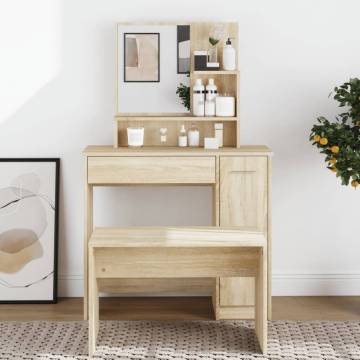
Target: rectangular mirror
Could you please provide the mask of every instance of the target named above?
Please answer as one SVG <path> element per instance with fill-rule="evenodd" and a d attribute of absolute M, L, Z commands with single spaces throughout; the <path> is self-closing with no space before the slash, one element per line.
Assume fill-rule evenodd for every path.
<path fill-rule="evenodd" d="M 188 75 L 190 71 L 190 24 L 146 24 L 142 25 L 130 24 L 118 24 L 117 29 L 117 78 L 116 111 L 118 115 L 122 114 L 137 113 L 150 115 L 155 114 L 189 113 L 182 103 L 176 91 L 181 83 L 189 87 L 190 80 Z"/>

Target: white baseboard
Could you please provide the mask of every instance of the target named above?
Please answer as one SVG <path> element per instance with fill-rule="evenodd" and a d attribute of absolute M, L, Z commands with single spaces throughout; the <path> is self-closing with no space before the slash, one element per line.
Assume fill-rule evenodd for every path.
<path fill-rule="evenodd" d="M 360 296 L 360 274 L 352 274 L 347 274 L 273 274 L 272 280 L 273 296 Z"/>
<path fill-rule="evenodd" d="M 360 274 L 273 274 L 273 279 L 272 288 L 273 296 L 360 296 Z M 59 290 L 58 292 L 60 297 L 83 297 L 83 279 L 82 275 L 59 275 Z M 152 295 L 150 294 L 142 294 L 145 295 Z M 193 294 L 194 296 L 199 294 Z"/>

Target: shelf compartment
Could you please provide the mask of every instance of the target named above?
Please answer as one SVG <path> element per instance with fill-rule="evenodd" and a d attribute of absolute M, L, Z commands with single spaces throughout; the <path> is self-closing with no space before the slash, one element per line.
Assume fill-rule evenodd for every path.
<path fill-rule="evenodd" d="M 167 141 L 165 146 L 177 146 L 178 142 L 178 137 L 183 120 L 174 121 L 174 118 L 168 121 L 157 118 L 151 121 L 147 118 L 140 120 L 140 118 L 133 118 L 129 117 L 125 119 L 121 117 L 121 120 L 116 122 L 115 144 L 119 147 L 127 146 L 127 127 L 145 127 L 144 142 L 144 146 L 163 146 L 160 142 L 160 128 L 165 127 L 167 128 Z M 223 123 L 223 143 L 225 147 L 236 147 L 237 141 L 237 121 L 224 121 L 216 120 Z M 199 122 L 196 117 L 192 122 L 199 130 L 200 134 L 200 146 L 204 146 L 204 137 L 214 137 L 215 132 L 214 127 L 214 120 L 208 121 L 200 120 Z M 191 123 L 186 122 L 186 131 L 190 128 Z"/>

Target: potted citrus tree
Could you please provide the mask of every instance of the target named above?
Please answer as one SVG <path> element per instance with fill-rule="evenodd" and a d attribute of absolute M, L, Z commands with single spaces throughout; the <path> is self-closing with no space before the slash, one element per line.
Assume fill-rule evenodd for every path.
<path fill-rule="evenodd" d="M 345 83 L 339 87 L 335 87 L 333 92 L 329 96 L 334 94 L 333 98 L 339 102 L 339 107 L 346 107 L 346 111 L 339 114 L 334 121 L 330 121 L 322 116 L 317 118 L 318 122 L 311 128 L 310 140 L 314 146 L 316 146 L 325 157 L 325 161 L 329 170 L 333 172 L 340 178 L 343 185 L 350 185 L 356 188 L 360 183 L 360 79 L 354 78 Z"/>

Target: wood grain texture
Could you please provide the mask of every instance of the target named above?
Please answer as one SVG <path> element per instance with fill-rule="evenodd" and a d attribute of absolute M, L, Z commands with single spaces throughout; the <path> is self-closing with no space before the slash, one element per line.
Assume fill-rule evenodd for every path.
<path fill-rule="evenodd" d="M 268 223 L 267 213 L 268 209 L 267 196 L 268 196 L 267 181 L 268 181 L 267 174 L 268 168 L 267 157 L 232 157 L 220 156 L 220 226 L 247 226 L 266 231 Z M 241 278 L 228 280 L 220 280 L 220 302 L 219 306 L 248 306 L 254 303 L 255 295 L 255 279 Z M 231 313 L 235 314 L 237 309 L 232 309 Z M 240 308 L 238 312 L 240 317 L 242 309 Z"/>
<path fill-rule="evenodd" d="M 217 319 L 226 320 L 247 319 L 254 319 L 255 317 L 255 307 L 253 306 L 219 306 L 217 310 Z"/>
<path fill-rule="evenodd" d="M 83 247 L 84 281 L 84 320 L 88 320 L 88 286 L 89 288 L 88 279 L 88 242 L 93 231 L 93 187 L 87 183 L 87 170 L 88 172 L 87 163 L 87 158 L 85 155 L 84 160 L 84 178 L 85 182 L 84 187 L 84 207 L 85 211 L 84 215 L 84 240 Z"/>
<path fill-rule="evenodd" d="M 113 146 L 101 145 L 89 145 L 84 149 L 83 153 L 88 156 L 113 156 L 117 157 L 126 156 L 138 157 L 147 156 L 204 156 L 215 155 L 238 156 L 271 156 L 272 152 L 271 149 L 263 145 L 243 145 L 238 148 L 230 147 L 226 147 L 215 150 L 209 150 L 202 148 L 193 148 L 189 147 L 185 148 L 180 148 L 176 146 L 156 146 L 136 148 L 127 147 L 123 148 L 114 148 Z"/>
<path fill-rule="evenodd" d="M 248 157 L 232 157 L 220 156 L 220 222 L 221 226 L 235 226 L 256 228 L 260 231 L 266 230 L 267 224 L 267 157 L 261 157 L 252 158 Z"/>
<path fill-rule="evenodd" d="M 228 277 L 226 278 L 220 278 L 220 306 L 255 306 L 255 277 Z M 243 290 L 246 289 L 246 291 Z"/>
<path fill-rule="evenodd" d="M 234 247 L 238 246 L 247 247 L 257 247 L 266 245 L 266 240 L 264 233 L 251 229 L 230 227 L 224 228 L 214 227 L 194 226 L 192 227 L 123 227 L 117 228 L 99 227 L 95 229 L 90 239 L 89 246 L 94 247 L 102 247 L 121 248 L 136 247 L 140 248 L 145 247 L 153 248 L 168 247 L 175 247 L 179 248 L 184 247 L 200 248 L 221 247 Z"/>
<path fill-rule="evenodd" d="M 168 279 L 154 278 L 145 279 L 141 278 L 137 279 L 123 279 L 103 278 L 98 280 L 99 291 L 110 294 L 143 294 L 150 293 L 158 296 L 171 293 L 176 294 L 180 293 L 185 294 L 195 293 L 207 296 L 212 293 L 215 285 L 215 278 L 174 278 L 169 281 Z"/>
<path fill-rule="evenodd" d="M 158 158 L 146 157 L 88 157 L 88 183 L 93 184 L 187 184 L 199 183 L 206 184 L 215 183 L 215 158 L 211 156 L 205 157 L 167 157 L 163 156 Z"/>
<path fill-rule="evenodd" d="M 99 327 L 99 294 L 95 272 L 95 255 L 94 251 L 91 247 L 89 250 L 89 261 L 88 259 L 89 267 L 89 331 L 89 356 L 91 357 L 94 352 L 95 352 L 97 336 Z"/>
<path fill-rule="evenodd" d="M 267 249 L 268 248 L 264 247 L 259 250 L 260 254 L 260 258 L 258 264 L 258 271 L 255 282 L 255 330 L 259 343 L 261 349 L 263 353 L 267 353 L 267 322 L 268 318 L 267 311 L 268 310 L 267 303 Z"/>
<path fill-rule="evenodd" d="M 189 247 L 145 247 L 97 247 L 95 250 L 95 272 L 97 278 L 178 278 L 230 276 L 254 276 L 257 270 L 257 266 L 258 252 L 257 248 L 245 248 L 231 247 L 224 247 L 219 250 L 219 247 L 197 247 L 193 248 Z"/>
<path fill-rule="evenodd" d="M 268 300 L 267 298 L 268 312 L 268 320 L 272 320 L 272 158 L 268 156 L 267 161 L 267 194 L 268 199 L 267 206 L 267 275 L 268 281 L 267 286 Z"/>

